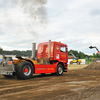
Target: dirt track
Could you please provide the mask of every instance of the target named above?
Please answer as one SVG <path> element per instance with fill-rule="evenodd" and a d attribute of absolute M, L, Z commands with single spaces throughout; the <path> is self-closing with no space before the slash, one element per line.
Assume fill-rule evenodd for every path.
<path fill-rule="evenodd" d="M 26 80 L 18 80 L 16 77 L 12 79 L 8 79 L 3 77 L 4 76 L 0 76 L 0 100 L 24 100 L 22 99 L 29 100 L 85 100 L 95 100 L 93 99 L 99 100 L 100 96 L 99 97 L 100 91 L 100 71 L 96 70 L 98 71 L 90 70 L 92 71 L 86 70 L 70 70 L 66 73 L 65 73 L 61 76 L 59 76 L 48 74 L 44 76 L 38 75 L 32 75 L 34 76 L 30 79 Z"/>

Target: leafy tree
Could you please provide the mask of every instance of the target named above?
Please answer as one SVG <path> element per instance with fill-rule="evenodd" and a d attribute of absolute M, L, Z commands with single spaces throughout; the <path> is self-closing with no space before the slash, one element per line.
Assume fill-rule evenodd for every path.
<path fill-rule="evenodd" d="M 4 49 L 0 48 L 0 54 L 3 54 L 3 50 Z"/>
<path fill-rule="evenodd" d="M 96 56 L 94 52 L 93 55 L 94 59 Z"/>
<path fill-rule="evenodd" d="M 81 51 L 79 52 L 75 50 L 70 50 L 68 53 L 68 55 L 72 55 L 69 53 L 72 53 L 77 57 L 80 59 L 82 59 L 86 58 L 86 55 L 82 52 Z"/>

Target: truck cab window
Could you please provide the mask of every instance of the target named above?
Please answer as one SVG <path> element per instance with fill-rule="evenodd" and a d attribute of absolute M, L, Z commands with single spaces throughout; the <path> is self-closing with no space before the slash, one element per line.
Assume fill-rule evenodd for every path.
<path fill-rule="evenodd" d="M 60 50 L 62 52 L 66 52 L 66 47 L 62 47 L 61 45 Z"/>

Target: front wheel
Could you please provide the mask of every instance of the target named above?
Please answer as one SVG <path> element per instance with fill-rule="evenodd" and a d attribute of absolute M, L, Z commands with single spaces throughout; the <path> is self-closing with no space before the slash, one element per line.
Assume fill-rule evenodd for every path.
<path fill-rule="evenodd" d="M 63 74 L 63 68 L 62 64 L 58 64 L 57 66 L 57 70 L 56 74 L 59 76 Z"/>
<path fill-rule="evenodd" d="M 32 77 L 33 71 L 33 67 L 31 63 L 27 61 L 23 62 L 19 62 L 17 66 L 16 67 L 16 74 L 19 79 L 28 79 Z"/>

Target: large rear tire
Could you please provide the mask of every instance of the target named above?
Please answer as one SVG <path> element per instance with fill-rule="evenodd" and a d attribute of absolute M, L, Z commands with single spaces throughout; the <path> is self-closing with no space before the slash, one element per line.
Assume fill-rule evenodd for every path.
<path fill-rule="evenodd" d="M 16 67 L 16 74 L 18 79 L 28 79 L 32 77 L 33 71 L 33 67 L 31 63 L 27 61 L 23 62 L 19 62 Z"/>
<path fill-rule="evenodd" d="M 62 64 L 58 64 L 57 67 L 57 73 L 56 71 L 57 76 L 61 76 L 63 73 L 63 65 Z"/>

